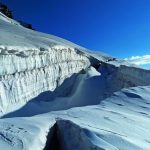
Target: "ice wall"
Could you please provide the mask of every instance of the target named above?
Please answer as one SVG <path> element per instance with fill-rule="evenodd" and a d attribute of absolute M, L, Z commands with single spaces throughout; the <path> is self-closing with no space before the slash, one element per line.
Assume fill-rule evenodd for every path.
<path fill-rule="evenodd" d="M 130 67 L 123 65 L 121 65 L 119 71 L 118 69 L 118 74 L 120 74 L 120 79 L 121 77 L 124 81 L 124 79 L 128 82 L 126 83 L 130 83 L 134 85 L 132 86 L 145 86 L 150 85 L 150 70 L 146 70 L 141 68 L 134 67 Z"/>
<path fill-rule="evenodd" d="M 146 86 L 150 85 L 150 70 L 147 70 L 139 68 L 132 66 L 121 65 L 117 66 L 113 64 L 103 62 L 100 66 L 99 70 L 104 78 L 105 82 L 105 93 L 102 94 L 100 98 L 100 100 L 102 100 L 110 96 L 115 92 L 120 90 L 124 88 L 134 87 L 139 86 Z"/>
<path fill-rule="evenodd" d="M 53 91 L 62 84 L 64 80 L 70 77 L 75 73 L 78 73 L 83 69 L 87 68 L 90 64 L 90 62 L 88 58 L 82 54 L 81 53 L 77 53 L 75 49 L 65 47 L 67 48 L 59 49 L 50 49 L 49 51 L 27 56 L 23 55 L 13 55 L 15 54 L 0 55 L 0 66 L 2 66 L 0 69 L 0 109 L 4 114 L 6 110 L 7 112 L 7 107 L 9 107 L 9 105 L 14 105 L 18 103 L 22 103 L 27 102 L 37 96 L 41 93 L 47 91 Z"/>

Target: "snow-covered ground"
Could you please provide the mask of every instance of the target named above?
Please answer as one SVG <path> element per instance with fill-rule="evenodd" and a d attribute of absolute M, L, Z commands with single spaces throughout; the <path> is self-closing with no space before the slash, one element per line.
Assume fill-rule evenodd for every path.
<path fill-rule="evenodd" d="M 150 137 L 149 135 L 150 129 L 149 125 L 150 121 L 150 100 L 149 96 L 150 88 L 149 86 L 146 87 L 139 87 L 127 89 L 121 91 L 116 93 L 111 97 L 103 101 L 98 105 L 82 107 L 73 108 L 68 110 L 60 111 L 55 111 L 40 115 L 30 117 L 18 118 L 9 118 L 0 120 L 0 130 L 1 136 L 0 143 L 1 149 L 12 150 L 29 149 L 42 149 L 45 147 L 46 141 L 51 139 L 46 139 L 48 132 L 50 132 L 49 135 L 54 133 L 49 131 L 54 124 L 57 124 L 57 133 L 60 141 L 56 145 L 61 141 L 65 150 L 77 150 L 75 149 L 84 150 L 92 149 L 121 150 L 149 150 L 150 142 Z M 48 145 L 51 141 L 47 142 L 47 147 L 51 148 L 52 144 Z"/>
<path fill-rule="evenodd" d="M 150 148 L 150 94 L 150 71 L 142 69 L 123 60 L 119 60 L 103 53 L 95 53 L 63 39 L 50 35 L 33 31 L 25 28 L 15 21 L 6 17 L 0 13 L 0 103 L 0 150 L 40 150 L 44 149 L 73 150 L 149 150 Z"/>

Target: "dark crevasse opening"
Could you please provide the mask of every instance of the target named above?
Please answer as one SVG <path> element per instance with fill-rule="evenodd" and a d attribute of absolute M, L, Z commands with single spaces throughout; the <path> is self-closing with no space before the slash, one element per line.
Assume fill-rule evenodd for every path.
<path fill-rule="evenodd" d="M 50 130 L 47 136 L 47 140 L 45 148 L 42 150 L 61 150 L 60 144 L 58 136 L 57 124 L 54 124 L 54 125 Z"/>
<path fill-rule="evenodd" d="M 99 139 L 101 142 L 101 139 L 95 136 L 96 135 L 89 130 L 81 127 L 73 122 L 69 120 L 63 120 L 59 119 L 61 120 L 57 120 L 55 124 L 50 130 L 48 135 L 47 138 L 46 146 L 45 146 L 44 150 L 105 150 L 100 146 L 96 146 L 98 145 L 94 143 L 96 142 L 91 142 L 94 140 L 98 141 Z"/>

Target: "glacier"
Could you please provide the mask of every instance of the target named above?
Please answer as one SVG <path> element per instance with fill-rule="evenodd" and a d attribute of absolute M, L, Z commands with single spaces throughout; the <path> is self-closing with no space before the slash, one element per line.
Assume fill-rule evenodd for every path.
<path fill-rule="evenodd" d="M 0 117 L 0 149 L 9 150 L 57 150 L 146 150 L 150 150 L 150 129 L 149 125 L 150 121 L 150 70 L 143 69 L 124 60 L 121 60 L 100 52 L 94 52 L 63 39 L 55 36 L 42 33 L 24 28 L 16 21 L 11 19 L 0 13 Z"/>

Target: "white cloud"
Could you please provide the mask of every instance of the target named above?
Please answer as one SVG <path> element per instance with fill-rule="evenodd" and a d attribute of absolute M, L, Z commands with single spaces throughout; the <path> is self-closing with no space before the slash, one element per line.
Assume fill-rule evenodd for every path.
<path fill-rule="evenodd" d="M 150 64 L 150 55 L 146 55 L 142 56 L 133 56 L 129 58 L 124 59 L 131 63 L 138 65 L 143 65 Z"/>

